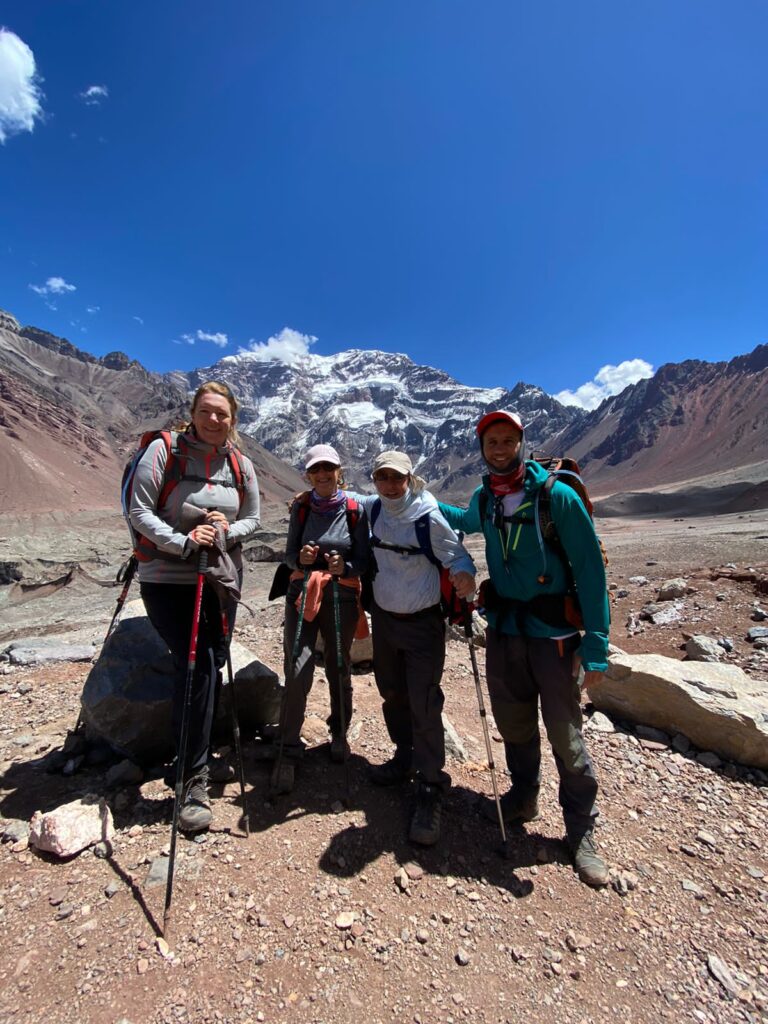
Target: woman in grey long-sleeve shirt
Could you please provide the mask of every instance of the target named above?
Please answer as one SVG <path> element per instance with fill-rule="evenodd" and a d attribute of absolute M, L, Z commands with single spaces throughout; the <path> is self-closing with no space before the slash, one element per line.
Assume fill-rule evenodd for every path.
<path fill-rule="evenodd" d="M 367 518 L 362 508 L 353 508 L 340 488 L 341 468 L 338 453 L 330 445 L 316 445 L 307 452 L 305 467 L 313 490 L 292 505 L 285 560 L 293 572 L 286 596 L 284 636 L 284 667 L 286 683 L 280 721 L 282 754 L 275 766 L 272 778 L 272 792 L 289 793 L 295 782 L 295 766 L 303 751 L 300 735 L 313 676 L 315 643 L 319 631 L 323 637 L 325 669 L 329 687 L 330 705 L 331 759 L 342 763 L 349 754 L 346 735 L 352 713 L 352 697 L 350 649 L 360 615 L 360 578 L 367 568 L 369 546 Z M 304 613 L 297 645 L 297 632 L 302 604 Z"/>
<path fill-rule="evenodd" d="M 136 469 L 129 513 L 132 527 L 151 544 L 142 546 L 149 559 L 138 561 L 141 593 L 150 621 L 171 650 L 176 666 L 173 703 L 174 740 L 178 751 L 197 574 L 197 550 L 212 545 L 217 529 L 225 529 L 227 547 L 238 571 L 243 571 L 239 544 L 259 527 L 259 491 L 252 462 L 238 452 L 243 478 L 238 489 L 231 463 L 238 403 L 226 385 L 211 381 L 198 388 L 191 405 L 191 424 L 179 435 L 175 469 L 181 476 L 170 491 L 166 444 L 159 438 L 149 445 Z M 190 832 L 209 827 L 212 817 L 207 791 L 207 765 L 218 671 L 227 657 L 219 600 L 207 584 L 204 588 L 193 689 L 186 764 L 175 769 L 183 771 L 184 791 L 179 826 Z M 182 508 L 185 504 L 206 510 L 204 521 L 185 534 L 181 529 Z M 229 615 L 229 634 L 234 624 L 234 611 Z"/>

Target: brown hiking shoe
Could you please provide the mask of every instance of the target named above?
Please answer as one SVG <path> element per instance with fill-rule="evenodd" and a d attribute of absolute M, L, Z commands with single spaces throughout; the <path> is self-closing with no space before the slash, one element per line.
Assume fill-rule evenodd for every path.
<path fill-rule="evenodd" d="M 530 822 L 539 819 L 538 791 L 523 793 L 517 792 L 513 787 L 500 797 L 499 801 L 505 823 L 509 824 Z M 498 813 L 495 800 L 489 797 L 483 797 L 480 806 L 481 813 L 490 821 L 498 824 Z"/>
<path fill-rule="evenodd" d="M 212 816 L 211 805 L 207 790 L 208 774 L 206 770 L 190 779 L 185 783 L 182 796 L 182 806 L 179 813 L 178 824 L 181 830 L 187 832 L 197 832 L 208 828 L 212 822 Z"/>
<path fill-rule="evenodd" d="M 568 841 L 573 856 L 576 873 L 581 881 L 593 887 L 601 887 L 607 885 L 609 881 L 609 872 L 606 863 L 599 854 L 595 843 L 593 831 L 586 831 L 581 837 L 575 837 Z"/>
<path fill-rule="evenodd" d="M 416 805 L 411 819 L 409 831 L 409 840 L 424 845 L 434 845 L 438 841 L 440 834 L 442 803 L 442 793 L 439 787 L 421 782 L 418 787 L 416 797 Z"/>

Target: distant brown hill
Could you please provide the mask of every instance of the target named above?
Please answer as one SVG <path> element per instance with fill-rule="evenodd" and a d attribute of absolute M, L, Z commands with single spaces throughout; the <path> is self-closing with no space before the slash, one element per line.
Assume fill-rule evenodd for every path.
<path fill-rule="evenodd" d="M 35 328 L 21 328 L 12 316 L 0 312 L 0 437 L 0 502 L 5 512 L 39 512 L 53 510 L 106 509 L 119 507 L 119 485 L 123 465 L 143 430 L 169 426 L 183 419 L 188 409 L 188 396 L 182 388 L 117 352 L 99 359 L 78 350 L 68 342 Z M 242 446 L 255 464 L 265 504 L 280 505 L 303 484 L 300 475 L 247 437 Z"/>
<path fill-rule="evenodd" d="M 690 361 L 662 366 L 652 378 L 635 383 L 550 439 L 549 448 L 577 457 L 595 495 L 670 490 L 691 480 L 702 493 L 699 500 L 706 501 L 706 491 L 723 490 L 720 511 L 766 506 L 764 482 L 768 481 L 768 345 L 761 345 L 748 355 L 721 362 Z M 656 502 L 656 509 L 680 507 L 681 495 Z"/>

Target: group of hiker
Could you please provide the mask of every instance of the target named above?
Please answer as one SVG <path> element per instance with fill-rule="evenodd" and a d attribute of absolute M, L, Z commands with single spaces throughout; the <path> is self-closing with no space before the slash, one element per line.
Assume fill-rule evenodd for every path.
<path fill-rule="evenodd" d="M 482 416 L 475 429 L 487 471 L 465 509 L 438 502 L 418 476 L 407 453 L 387 450 L 375 457 L 370 474 L 376 493 L 365 495 L 344 489 L 341 460 L 331 444 L 314 444 L 303 461 L 309 488 L 291 506 L 285 557 L 284 690 L 270 787 L 274 796 L 292 791 L 303 751 L 301 732 L 313 675 L 315 642 L 322 635 L 330 701 L 330 759 L 345 764 L 350 754 L 347 735 L 352 715 L 351 646 L 357 631 L 368 629 L 362 605 L 370 610 L 374 674 L 394 755 L 370 770 L 370 782 L 383 787 L 415 782 L 415 802 L 408 833 L 411 842 L 430 846 L 439 840 L 443 799 L 451 781 L 445 770 L 442 679 L 446 633 L 441 588 L 448 578 L 466 616 L 475 592 L 475 567 L 460 535 L 483 533 L 490 579 L 481 586 L 479 601 L 487 618 L 486 677 L 493 715 L 502 738 L 512 786 L 497 800 L 480 802 L 482 811 L 509 824 L 536 820 L 541 774 L 539 705 L 560 778 L 559 798 L 577 873 L 588 885 L 606 885 L 609 872 L 594 843 L 597 783 L 583 735 L 578 676 L 581 665 L 587 687 L 606 669 L 609 617 L 603 555 L 589 513 L 576 491 L 525 455 L 525 426 L 514 412 L 494 411 Z M 137 463 L 128 511 L 137 539 L 141 592 L 150 620 L 170 648 L 178 670 L 173 702 L 176 749 L 187 748 L 175 767 L 179 828 L 193 833 L 212 822 L 208 785 L 211 725 L 237 604 L 217 599 L 221 586 L 198 586 L 202 552 L 218 551 L 238 593 L 243 571 L 239 547 L 259 526 L 259 494 L 253 464 L 237 449 L 237 400 L 226 385 L 212 380 L 196 389 L 189 424 L 178 434 L 151 441 Z M 196 658 L 191 660 L 190 621 L 199 621 Z"/>

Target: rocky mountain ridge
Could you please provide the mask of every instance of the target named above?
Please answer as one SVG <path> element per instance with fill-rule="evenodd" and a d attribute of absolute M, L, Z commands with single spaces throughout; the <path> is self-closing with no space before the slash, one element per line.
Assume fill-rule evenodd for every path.
<path fill-rule="evenodd" d="M 726 362 L 687 361 L 663 366 L 652 376 L 609 398 L 591 413 L 562 405 L 538 387 L 520 381 L 512 389 L 468 387 L 437 368 L 417 365 L 406 355 L 354 349 L 328 357 L 308 353 L 289 362 L 265 358 L 263 352 L 226 356 L 213 365 L 186 373 L 154 374 L 119 351 L 99 359 L 36 327 L 22 327 L 13 316 L 0 312 L 0 427 L 13 443 L 0 451 L 11 508 L 30 506 L 30 475 L 36 502 L 43 508 L 112 506 L 124 458 L 143 429 L 168 425 L 184 417 L 188 395 L 201 381 L 215 377 L 229 382 L 241 400 L 241 431 L 246 449 L 257 461 L 269 502 L 280 502 L 301 484 L 302 457 L 309 445 L 325 441 L 340 450 L 349 484 L 367 490 L 371 463 L 377 451 L 391 447 L 405 449 L 434 490 L 451 500 L 466 501 L 483 469 L 473 425 L 490 408 L 515 410 L 525 421 L 528 447 L 578 458 L 593 496 L 610 499 L 599 504 L 601 514 L 682 514 L 687 507 L 720 512 L 749 510 L 768 506 L 768 344 Z"/>
<path fill-rule="evenodd" d="M 0 478 L 2 482 L 2 506 L 5 513 L 116 508 L 122 468 L 138 437 L 147 429 L 166 427 L 186 418 L 189 396 L 176 383 L 151 372 L 119 352 L 98 359 L 77 349 L 70 342 L 35 328 L 22 328 L 10 314 L 0 312 L 0 434 L 8 442 L 0 446 Z M 279 505 L 301 485 L 301 477 L 248 437 L 243 447 L 255 463 L 266 504 Z"/>

